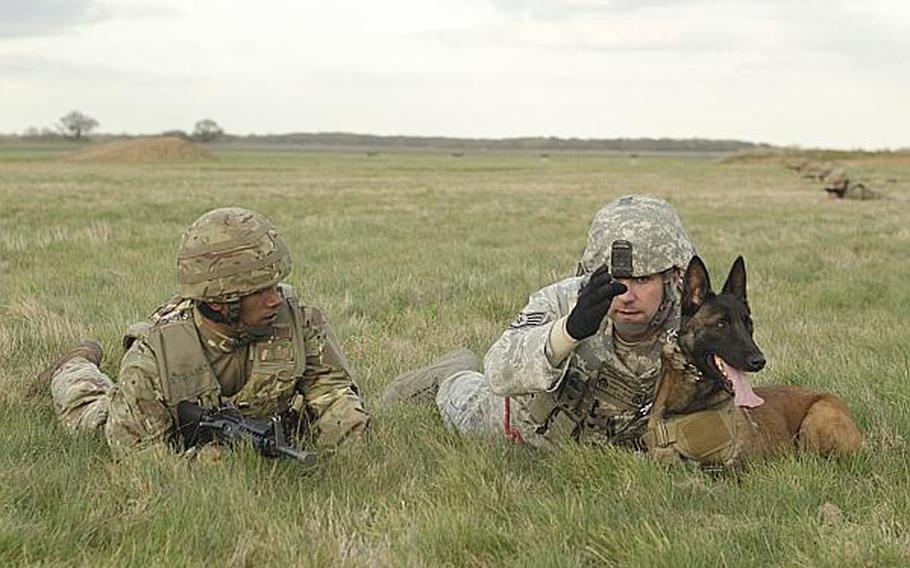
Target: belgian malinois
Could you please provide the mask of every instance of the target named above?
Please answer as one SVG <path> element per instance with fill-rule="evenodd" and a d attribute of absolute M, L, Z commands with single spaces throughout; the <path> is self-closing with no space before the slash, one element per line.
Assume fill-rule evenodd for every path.
<path fill-rule="evenodd" d="M 645 440 L 650 450 L 660 458 L 693 460 L 704 465 L 736 465 L 751 455 L 784 451 L 805 450 L 828 454 L 848 454 L 861 446 L 862 438 L 845 404 L 835 395 L 795 386 L 769 386 L 752 389 L 746 373 L 759 371 L 765 366 L 765 357 L 753 339 L 753 327 L 746 292 L 746 269 L 741 255 L 734 262 L 720 295 L 713 292 L 706 267 L 697 255 L 689 264 L 683 280 L 681 325 L 676 341 L 667 343 L 662 356 L 662 373 L 657 389 Z"/>

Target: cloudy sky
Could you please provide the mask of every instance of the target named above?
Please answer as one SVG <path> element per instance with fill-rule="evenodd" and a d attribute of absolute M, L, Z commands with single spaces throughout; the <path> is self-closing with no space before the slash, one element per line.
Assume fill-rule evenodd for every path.
<path fill-rule="evenodd" d="M 98 119 L 104 132 L 154 133 L 173 128 L 191 130 L 196 120 L 210 116 L 232 134 L 337 131 L 386 134 L 498 137 L 550 135 L 601 138 L 647 136 L 729 138 L 803 146 L 886 148 L 910 147 L 910 3 L 903 0 L 245 0 L 0 0 L 0 132 L 20 132 L 26 128 L 50 126 L 70 109 L 79 109 Z"/>

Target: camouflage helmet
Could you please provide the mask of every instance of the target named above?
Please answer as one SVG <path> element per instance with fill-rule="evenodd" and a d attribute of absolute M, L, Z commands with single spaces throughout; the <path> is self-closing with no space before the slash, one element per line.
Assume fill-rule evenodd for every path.
<path fill-rule="evenodd" d="M 290 273 L 291 267 L 290 255 L 284 243 L 270 222 L 264 217 L 252 211 L 240 208 L 220 208 L 208 212 L 197 219 L 183 234 L 177 256 L 178 292 L 182 297 L 209 302 L 227 303 L 236 301 L 245 296 L 278 283 Z"/>
<path fill-rule="evenodd" d="M 825 177 L 826 187 L 838 189 L 843 189 L 848 185 L 849 181 L 846 171 L 843 169 L 838 168 L 833 170 Z"/>
<path fill-rule="evenodd" d="M 587 244 L 578 267 L 578 275 L 589 274 L 605 263 L 609 265 L 611 258 L 611 249 L 614 241 L 627 239 L 632 245 L 632 277 L 640 277 L 658 273 L 673 267 L 685 270 L 690 260 L 695 253 L 695 249 L 678 216 L 669 203 L 657 197 L 642 195 L 627 195 L 607 203 L 596 214 L 589 230 Z"/>

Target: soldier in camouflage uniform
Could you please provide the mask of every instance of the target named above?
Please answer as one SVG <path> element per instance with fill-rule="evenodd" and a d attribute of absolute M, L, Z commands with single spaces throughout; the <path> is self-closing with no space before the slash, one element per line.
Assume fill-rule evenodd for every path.
<path fill-rule="evenodd" d="M 825 177 L 825 182 L 824 189 L 833 197 L 843 197 L 844 193 L 845 193 L 850 181 L 845 171 L 845 170 L 839 168 L 832 171 L 829 175 Z"/>
<path fill-rule="evenodd" d="M 54 407 L 59 419 L 69 430 L 103 430 L 115 458 L 143 448 L 178 445 L 176 407 L 183 400 L 214 408 L 228 402 L 249 418 L 264 418 L 278 414 L 294 418 L 298 434 L 307 433 L 318 444 L 332 446 L 363 433 L 369 420 L 346 360 L 320 310 L 300 304 L 291 287 L 281 283 L 292 267 L 287 247 L 268 220 L 253 212 L 235 207 L 209 211 L 192 224 L 183 235 L 178 256 L 178 295 L 156 310 L 148 320 L 130 327 L 124 339 L 125 350 L 116 384 L 100 371 L 101 347 L 93 341 L 84 342 L 53 362 L 42 375 L 50 382 Z"/>
<path fill-rule="evenodd" d="M 825 179 L 825 183 L 824 188 L 828 195 L 835 198 L 862 200 L 875 199 L 880 197 L 877 193 L 866 187 L 865 183 L 856 181 L 848 176 L 846 171 L 842 169 L 835 169 Z"/>
<path fill-rule="evenodd" d="M 477 363 L 465 349 L 451 354 L 430 366 L 401 376 L 390 384 L 384 403 L 424 399 L 439 384 L 434 398 L 445 422 L 461 432 L 491 433 L 545 447 L 567 439 L 640 448 L 659 370 L 661 349 L 671 331 L 678 329 L 680 275 L 696 251 L 675 212 L 668 203 L 655 197 L 631 195 L 607 203 L 595 216 L 576 276 L 538 290 L 484 357 L 484 374 L 477 371 Z M 632 244 L 632 271 L 630 277 L 614 279 L 609 273 L 613 243 L 624 239 Z"/>

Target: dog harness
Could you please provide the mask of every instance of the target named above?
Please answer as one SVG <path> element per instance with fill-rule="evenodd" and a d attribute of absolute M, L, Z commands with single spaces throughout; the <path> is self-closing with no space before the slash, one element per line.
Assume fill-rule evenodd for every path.
<path fill-rule="evenodd" d="M 690 460 L 707 465 L 729 466 L 735 464 L 741 449 L 754 427 L 745 409 L 734 406 L 732 399 L 720 407 L 656 420 L 650 424 L 643 438 L 648 450 L 660 458 L 677 456 L 685 460 Z"/>
<path fill-rule="evenodd" d="M 660 416 L 660 409 L 650 418 L 643 440 L 647 449 L 659 459 L 690 460 L 706 466 L 731 466 L 736 464 L 743 447 L 756 429 L 747 409 L 735 405 L 732 396 L 723 399 L 710 408 L 690 413 L 665 416 Z M 675 341 L 676 337 L 674 333 L 668 339 L 668 349 L 679 364 L 686 380 L 697 382 L 705 380 L 700 371 L 686 360 Z M 670 364 L 665 358 L 664 365 Z"/>

